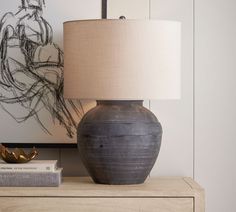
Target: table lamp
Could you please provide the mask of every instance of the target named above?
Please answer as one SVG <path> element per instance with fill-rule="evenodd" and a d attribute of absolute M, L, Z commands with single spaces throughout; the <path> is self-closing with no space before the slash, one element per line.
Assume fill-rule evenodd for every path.
<path fill-rule="evenodd" d="M 162 133 L 161 125 L 153 113 L 143 106 L 143 100 L 158 99 L 180 99 L 180 53 L 181 27 L 179 22 L 156 20 L 113 20 L 103 19 L 97 20 L 70 21 L 64 23 L 64 97 L 72 99 L 88 99 L 97 101 L 97 106 L 86 113 L 79 124 L 77 132 L 78 147 L 84 164 L 95 183 L 110 184 L 136 184 L 143 183 L 149 174 L 157 158 L 160 149 Z"/>

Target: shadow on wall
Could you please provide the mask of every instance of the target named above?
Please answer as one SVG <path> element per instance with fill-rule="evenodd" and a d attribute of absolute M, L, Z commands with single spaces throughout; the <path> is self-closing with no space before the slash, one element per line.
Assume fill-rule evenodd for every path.
<path fill-rule="evenodd" d="M 37 148 L 39 154 L 36 158 L 36 160 L 57 160 L 58 162 L 58 167 L 62 167 L 63 169 L 63 176 L 88 176 L 88 175 L 87 171 L 82 163 L 79 153 L 79 150 L 76 148 L 58 149 L 60 148 Z M 28 152 L 32 149 L 23 149 L 27 152 Z"/>

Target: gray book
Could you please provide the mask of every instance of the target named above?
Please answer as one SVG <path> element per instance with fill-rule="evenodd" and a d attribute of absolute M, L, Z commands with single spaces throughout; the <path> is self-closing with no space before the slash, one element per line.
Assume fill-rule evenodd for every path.
<path fill-rule="evenodd" d="M 0 172 L 0 187 L 56 187 L 60 185 L 61 184 L 62 176 L 62 169 L 58 169 L 53 172 Z"/>

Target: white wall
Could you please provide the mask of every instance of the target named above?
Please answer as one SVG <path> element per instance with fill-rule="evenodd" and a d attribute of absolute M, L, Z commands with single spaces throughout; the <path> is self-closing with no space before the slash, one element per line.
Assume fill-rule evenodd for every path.
<path fill-rule="evenodd" d="M 236 212 L 236 207 L 235 201 L 236 195 L 236 136 L 236 0 L 195 0 L 195 86 L 195 127 L 195 179 L 205 188 L 206 192 L 207 212 Z"/>

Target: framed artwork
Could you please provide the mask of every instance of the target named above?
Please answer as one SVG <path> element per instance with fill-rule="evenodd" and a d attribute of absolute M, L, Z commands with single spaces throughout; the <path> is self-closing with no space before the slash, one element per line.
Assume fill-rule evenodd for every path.
<path fill-rule="evenodd" d="M 30 147 L 34 146 L 43 147 L 52 147 L 56 146 L 71 147 L 75 147 L 77 142 L 76 133 L 77 126 L 86 109 L 90 107 L 93 103 L 74 100 L 68 100 L 63 98 L 63 22 L 68 20 L 93 19 L 97 19 L 101 18 L 101 8 L 103 8 L 102 17 L 106 17 L 106 8 L 107 2 L 99 0 L 71 0 L 67 1 L 61 0 L 0 0 L 1 5 L 0 14 L 0 121 L 0 143 L 4 143 L 8 147 L 18 146 L 19 147 Z"/>
<path fill-rule="evenodd" d="M 0 142 L 9 147 L 75 147 L 77 146 L 76 129 L 79 122 L 85 112 L 96 104 L 94 101 L 65 100 L 63 96 L 63 22 L 70 20 L 95 19 L 106 18 L 118 18 L 124 15 L 127 19 L 148 17 L 149 11 L 149 5 L 147 0 L 105 0 L 71 0 L 67 1 L 61 0 L 0 0 L 1 7 L 0 12 Z M 135 3 L 136 9 L 132 10 Z"/>

